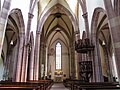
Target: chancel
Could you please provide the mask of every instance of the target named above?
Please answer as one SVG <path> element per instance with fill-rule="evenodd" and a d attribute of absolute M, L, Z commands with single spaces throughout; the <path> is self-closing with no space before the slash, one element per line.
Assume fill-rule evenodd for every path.
<path fill-rule="evenodd" d="M 111 90 L 120 90 L 120 37 L 120 0 L 0 0 L 0 56 L 0 90 L 54 90 Z"/>

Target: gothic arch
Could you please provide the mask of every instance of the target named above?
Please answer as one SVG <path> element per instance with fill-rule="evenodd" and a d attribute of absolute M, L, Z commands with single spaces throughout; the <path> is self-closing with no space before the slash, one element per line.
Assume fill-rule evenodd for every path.
<path fill-rule="evenodd" d="M 98 17 L 99 17 L 99 13 L 104 11 L 102 8 L 99 7 L 98 8 L 95 8 L 95 10 L 94 9 L 93 16 L 92 16 L 92 22 L 91 22 L 91 39 L 95 45 L 95 56 L 93 56 L 98 58 L 95 58 L 95 63 L 96 63 L 96 65 L 94 65 L 94 74 L 93 75 L 95 77 L 94 80 L 99 82 L 100 81 L 100 82 L 103 81 L 103 76 L 102 76 L 102 69 L 101 69 L 102 66 L 101 66 L 101 61 L 100 61 L 100 53 L 98 49 L 99 47 L 98 47 L 97 38 L 96 37 L 98 36 L 96 34 L 97 33 L 97 23 L 98 23 Z M 99 67 L 96 67 L 99 66 Z M 96 66 L 97 65 L 97 66 Z"/>
<path fill-rule="evenodd" d="M 59 38 L 57 38 L 54 42 L 49 45 L 47 45 L 51 47 L 51 45 L 57 41 L 62 42 L 67 48 L 69 50 L 68 44 L 67 46 L 66 43 L 62 40 Z"/>
<path fill-rule="evenodd" d="M 17 8 L 13 9 L 12 9 L 9 14 L 8 17 L 8 19 L 6 29 L 5 35 L 6 41 L 4 44 L 7 46 L 6 55 L 7 58 L 5 59 L 7 59 L 6 62 L 7 62 L 8 59 L 9 63 L 4 65 L 5 67 L 9 67 L 7 68 L 5 69 L 10 71 L 6 74 L 6 72 L 4 69 L 4 75 L 3 75 L 5 79 L 9 79 L 15 81 L 16 66 L 19 66 L 17 65 L 17 61 L 23 60 L 22 59 L 23 48 L 24 38 L 25 30 L 24 21 L 21 10 Z M 9 68 L 10 66 L 7 66 L 10 64 L 11 65 L 11 68 Z M 5 49 L 4 46 L 3 49 Z"/>
<path fill-rule="evenodd" d="M 111 36 L 111 35 L 108 23 L 108 18 L 106 12 L 103 8 L 97 7 L 99 8 L 95 8 L 92 19 L 91 26 L 91 39 L 95 45 L 95 51 L 97 57 L 99 57 L 94 59 L 96 59 L 99 66 L 99 68 L 95 67 L 96 68 L 97 68 L 102 77 L 99 77 L 102 82 L 102 80 L 106 81 L 104 80 L 108 81 L 112 81 L 112 68 L 111 63 L 112 63 L 111 59 L 112 61 L 111 51 L 110 51 L 112 47 Z M 103 41 L 104 43 L 106 45 L 103 45 Z M 97 74 L 96 75 L 97 77 Z"/>
<path fill-rule="evenodd" d="M 91 37 L 96 33 L 95 29 L 96 30 L 97 23 L 96 22 L 98 21 L 99 13 L 102 12 L 106 14 L 105 10 L 103 8 L 100 7 L 96 8 L 95 8 L 93 13 L 91 25 L 91 35 L 92 33 Z"/>
<path fill-rule="evenodd" d="M 13 14 L 15 15 L 17 19 L 15 19 L 16 22 L 19 28 L 19 34 L 25 33 L 25 28 L 24 21 L 23 17 L 22 12 L 20 9 L 16 8 L 11 10 L 10 15 Z"/>
<path fill-rule="evenodd" d="M 48 40 L 50 34 L 58 27 L 64 31 L 68 38 L 70 38 L 70 36 L 62 26 L 58 25 L 58 26 L 52 28 L 52 29 L 49 33 L 46 40 Z M 64 45 L 68 46 L 69 45 L 65 37 L 63 36 L 65 35 L 60 34 L 62 35 L 67 43 Z M 51 38 L 55 37 L 54 36 L 57 32 L 53 35 L 53 37 Z M 51 39 L 51 40 L 52 40 L 52 39 Z"/>

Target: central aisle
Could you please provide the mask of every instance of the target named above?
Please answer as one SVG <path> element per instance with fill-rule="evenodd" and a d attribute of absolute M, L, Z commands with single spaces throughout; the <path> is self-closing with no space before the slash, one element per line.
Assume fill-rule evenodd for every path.
<path fill-rule="evenodd" d="M 50 90 L 70 90 L 64 86 L 63 83 L 54 83 Z"/>

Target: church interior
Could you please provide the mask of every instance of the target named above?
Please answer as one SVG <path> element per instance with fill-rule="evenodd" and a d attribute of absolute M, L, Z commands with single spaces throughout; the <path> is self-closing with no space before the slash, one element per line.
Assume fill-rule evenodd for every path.
<path fill-rule="evenodd" d="M 0 0 L 0 56 L 0 90 L 54 90 L 62 90 L 60 89 L 52 89 L 53 85 L 61 86 L 61 84 L 66 88 L 68 88 L 64 90 L 120 90 L 120 68 L 119 70 L 120 62 L 120 4 L 120 0 L 24 0 Z"/>

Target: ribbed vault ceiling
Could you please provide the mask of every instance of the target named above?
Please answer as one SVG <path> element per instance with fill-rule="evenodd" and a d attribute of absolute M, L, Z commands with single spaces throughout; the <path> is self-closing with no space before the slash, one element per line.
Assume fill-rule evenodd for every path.
<path fill-rule="evenodd" d="M 69 40 L 71 37 L 73 32 L 72 25 L 72 24 L 68 16 L 64 13 L 59 11 L 58 13 L 58 11 L 54 13 L 51 13 L 49 17 L 47 19 L 44 25 L 44 34 L 46 38 L 48 41 L 49 45 L 51 45 L 55 40 L 59 39 L 65 43 L 65 45 L 68 45 L 69 41 Z"/>
<path fill-rule="evenodd" d="M 72 22 L 70 19 L 70 15 L 66 14 L 66 12 L 60 8 L 64 8 L 61 6 L 64 6 L 67 10 L 73 14 L 72 9 L 70 9 L 69 5 L 66 0 L 46 0 L 46 2 L 49 1 L 46 8 L 45 9 L 45 10 L 46 11 L 42 12 L 43 13 L 47 12 L 46 10 L 49 10 L 50 8 L 54 8 L 51 13 L 47 18 L 43 26 L 42 33 L 42 35 L 43 33 L 45 38 L 46 38 L 48 46 L 51 46 L 56 40 L 60 40 L 61 41 L 67 46 L 69 46 L 70 42 L 74 32 Z M 51 6 L 51 4 L 54 6 L 56 6 L 56 7 L 47 7 L 50 6 Z M 58 8 L 57 6 L 58 4 L 59 6 Z M 43 18 L 45 17 L 44 15 Z"/>
<path fill-rule="evenodd" d="M 78 12 L 76 12 L 77 10 L 77 1 L 79 0 L 39 0 L 39 12 L 43 12 L 48 5 L 52 6 L 58 3 L 64 5 L 64 6 L 75 14 Z M 48 8 L 50 8 L 49 6 Z"/>

